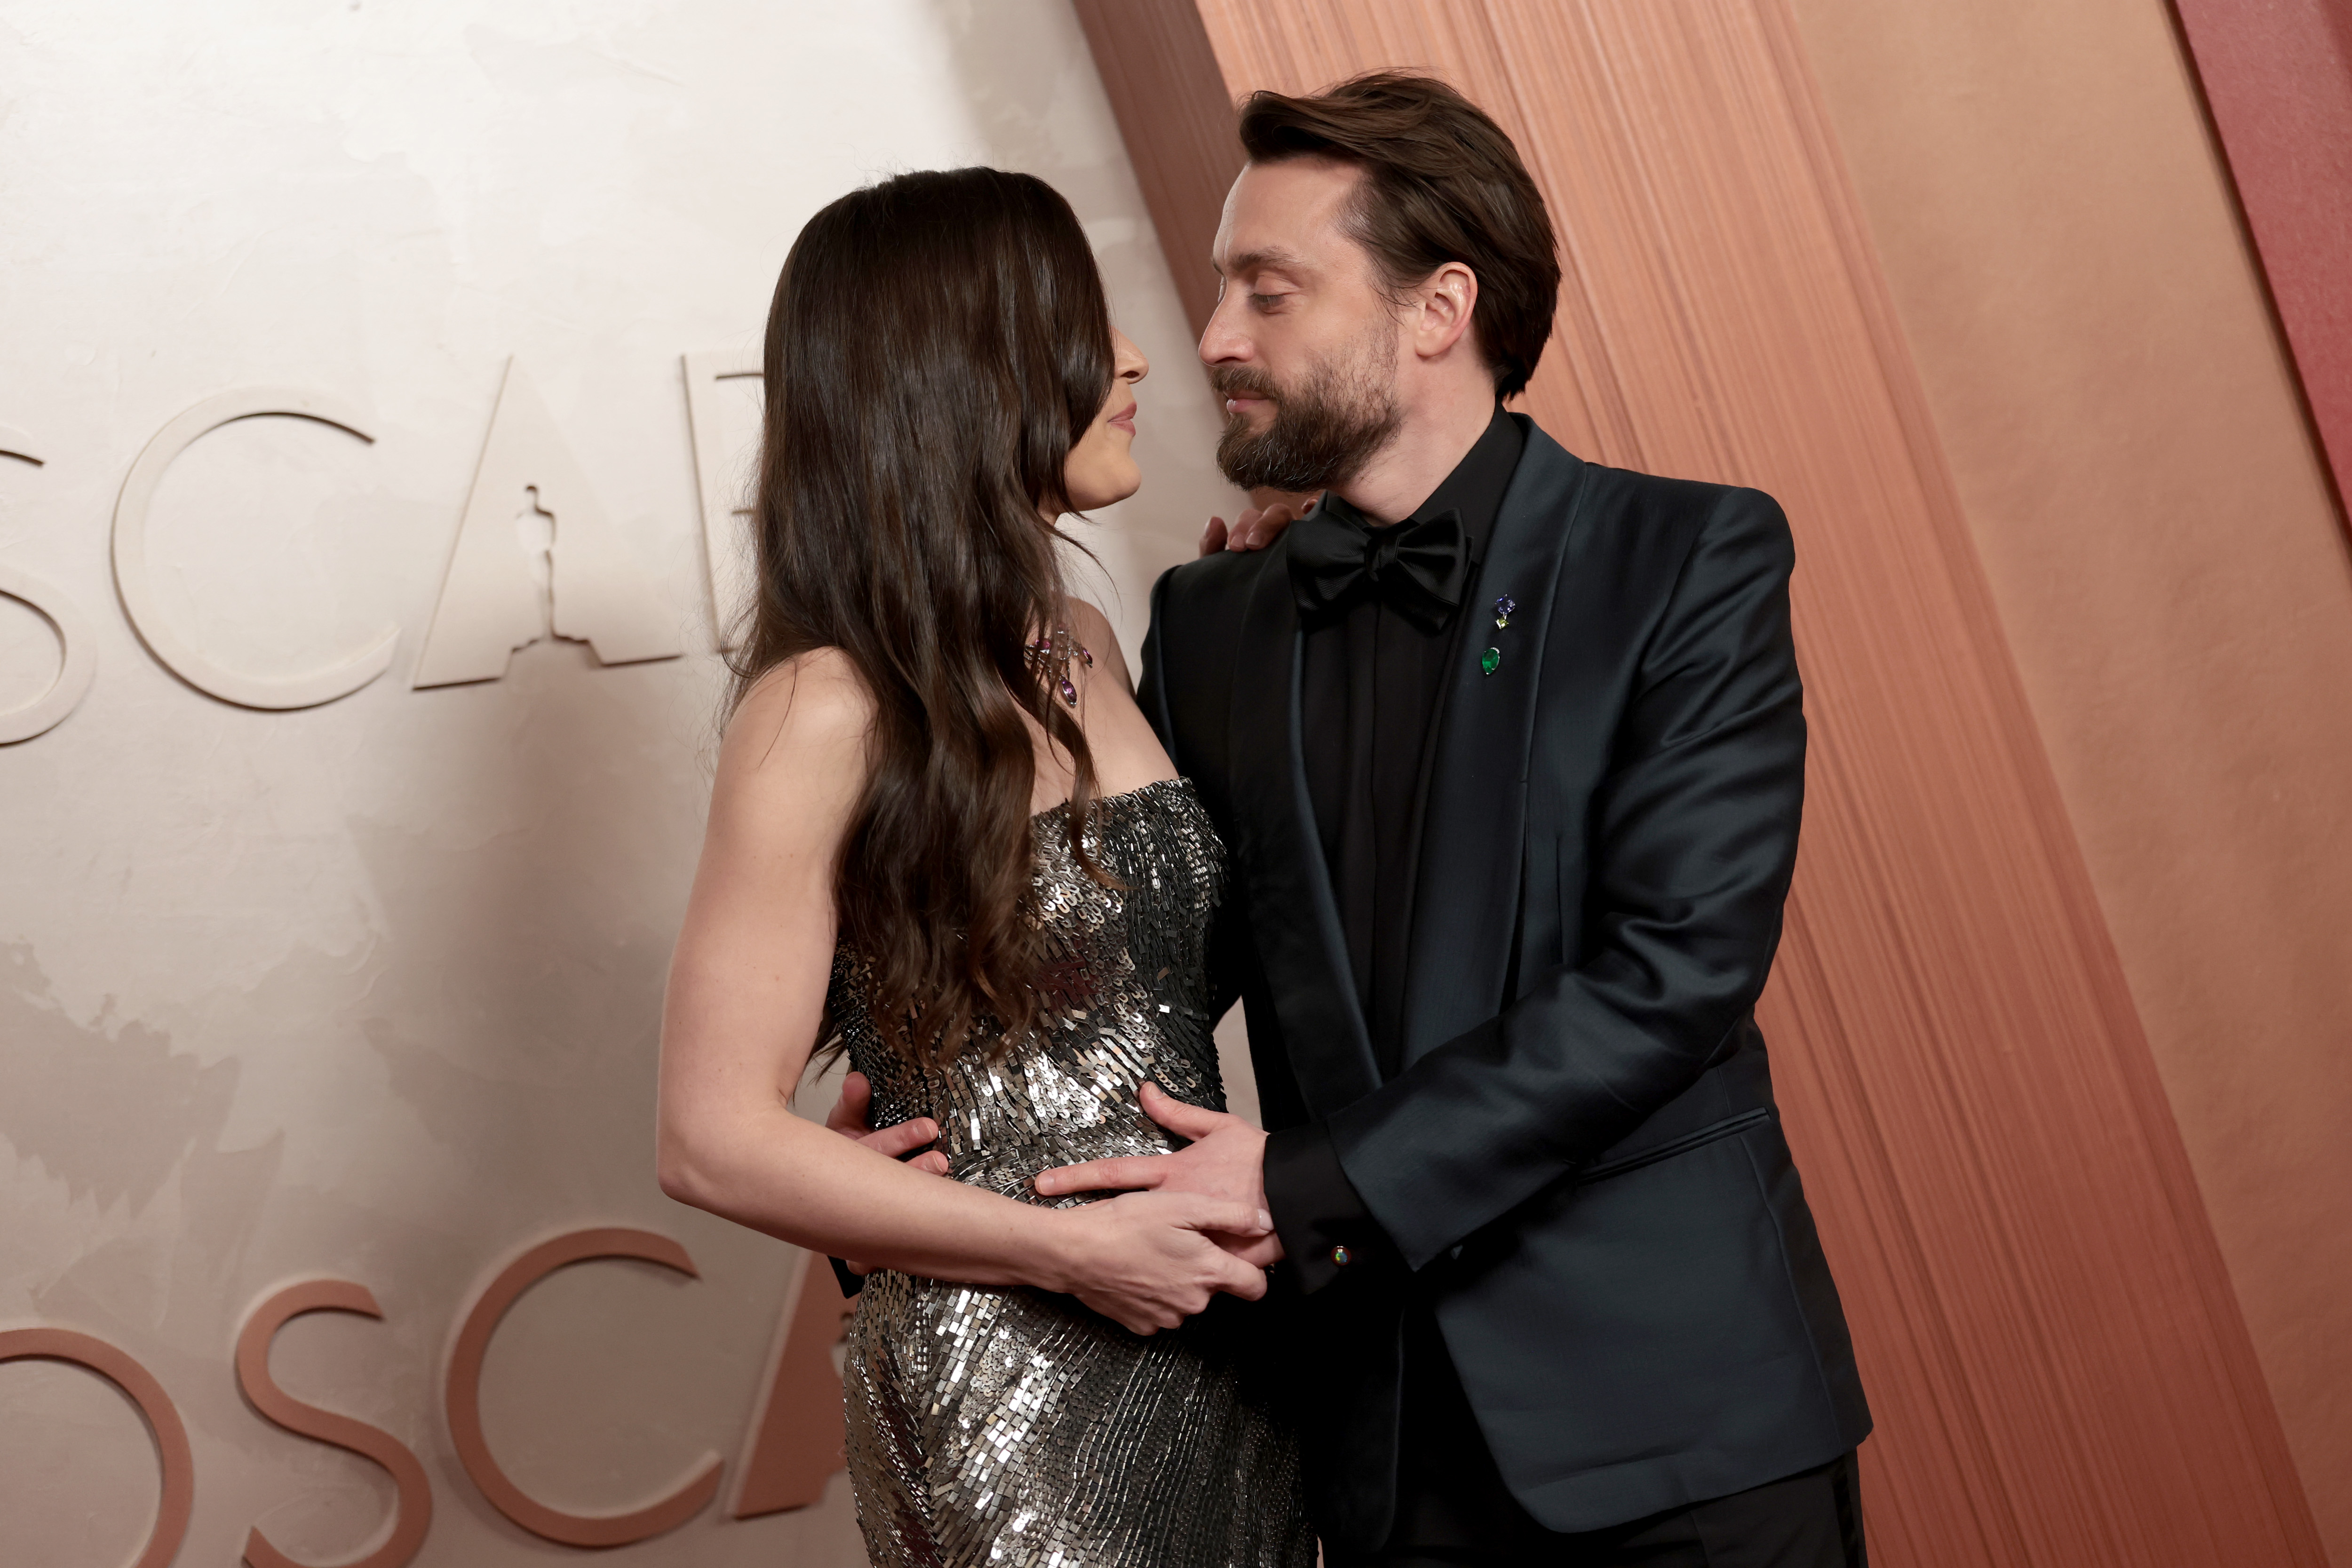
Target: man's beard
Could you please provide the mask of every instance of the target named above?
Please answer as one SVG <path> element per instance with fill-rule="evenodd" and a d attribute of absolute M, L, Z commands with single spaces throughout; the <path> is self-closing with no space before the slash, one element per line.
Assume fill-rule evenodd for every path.
<path fill-rule="evenodd" d="M 1241 489 L 1310 492 L 1342 485 L 1354 477 L 1393 439 L 1402 420 L 1395 397 L 1392 364 L 1383 362 L 1382 349 L 1393 353 L 1393 337 L 1384 323 L 1352 348 L 1318 362 L 1295 388 L 1283 389 L 1259 366 L 1228 364 L 1212 367 L 1211 383 L 1221 397 L 1261 397 L 1272 402 L 1273 417 L 1264 429 L 1252 431 L 1246 415 L 1231 414 L 1215 455 L 1227 479 Z"/>

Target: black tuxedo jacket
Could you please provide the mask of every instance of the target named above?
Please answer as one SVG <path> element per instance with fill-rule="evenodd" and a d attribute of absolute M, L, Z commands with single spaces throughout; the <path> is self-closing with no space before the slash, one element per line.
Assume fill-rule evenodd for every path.
<path fill-rule="evenodd" d="M 1763 1041 L 1750 1016 L 1775 951 L 1799 835 L 1805 731 L 1787 605 L 1792 547 L 1780 509 L 1757 491 L 1660 479 L 1581 462 L 1520 416 L 1528 440 L 1475 578 L 1426 788 L 1400 1071 L 1383 1082 L 1360 1014 L 1299 760 L 1298 626 L 1284 544 L 1181 565 L 1156 583 L 1139 697 L 1179 770 L 1194 780 L 1235 863 L 1214 943 L 1223 986 L 1243 1000 L 1268 1130 L 1318 1121 L 1402 1266 L 1349 1271 L 1284 1308 L 1282 1358 L 1295 1373 L 1313 1510 L 1327 1538 L 1360 1551 L 1379 1545 L 1393 1514 L 1402 1312 L 1409 1297 L 1428 1300 L 1506 1483 L 1534 1518 L 1556 1531 L 1600 1528 L 1776 1479 L 1851 1450 L 1871 1425 L 1841 1309 L 1776 1113 Z M 1504 629 L 1481 606 L 1507 593 L 1517 604 Z"/>

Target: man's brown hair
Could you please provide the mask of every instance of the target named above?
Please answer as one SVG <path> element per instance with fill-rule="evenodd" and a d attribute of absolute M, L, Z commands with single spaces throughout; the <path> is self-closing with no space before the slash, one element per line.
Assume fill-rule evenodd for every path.
<path fill-rule="evenodd" d="M 1493 371 L 1497 397 L 1509 397 L 1526 387 L 1550 334 L 1560 274 L 1554 233 L 1541 196 L 1507 135 L 1486 113 L 1448 85 L 1428 76 L 1387 71 L 1363 74 L 1312 96 L 1292 97 L 1266 90 L 1253 92 L 1241 106 L 1238 132 L 1251 162 L 1272 163 L 1311 155 L 1349 163 L 1363 171 L 1347 223 L 1392 292 L 1410 289 L 1449 260 L 1469 267 L 1479 285 L 1472 322 L 1480 350 Z"/>

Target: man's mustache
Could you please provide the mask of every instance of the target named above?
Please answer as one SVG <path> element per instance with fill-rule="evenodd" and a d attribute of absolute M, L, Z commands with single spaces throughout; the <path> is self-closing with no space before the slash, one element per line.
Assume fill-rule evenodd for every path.
<path fill-rule="evenodd" d="M 1248 397 L 1279 403 L 1280 395 L 1270 376 L 1253 367 L 1224 365 L 1212 368 L 1210 377 L 1213 391 L 1222 398 Z"/>

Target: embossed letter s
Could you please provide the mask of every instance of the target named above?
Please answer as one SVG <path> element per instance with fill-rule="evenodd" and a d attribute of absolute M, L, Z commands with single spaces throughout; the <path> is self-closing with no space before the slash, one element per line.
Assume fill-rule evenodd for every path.
<path fill-rule="evenodd" d="M 312 1280 L 283 1288 L 260 1303 L 247 1318 L 236 1342 L 236 1367 L 239 1388 L 265 1418 L 286 1429 L 358 1454 L 383 1467 L 393 1477 L 397 1493 L 394 1527 L 376 1549 L 349 1564 L 347 1568 L 404 1568 L 422 1547 L 434 1510 L 429 1484 L 425 1469 L 409 1448 L 383 1430 L 292 1398 L 277 1385 L 268 1366 L 270 1346 L 278 1329 L 291 1318 L 310 1311 L 341 1310 L 380 1319 L 383 1314 L 370 1292 L 359 1285 L 335 1280 Z M 276 1547 L 255 1527 L 249 1532 L 242 1556 L 250 1568 L 303 1568 Z"/>
<path fill-rule="evenodd" d="M 0 563 L 0 594 L 27 605 L 48 622 L 60 645 L 61 668 L 48 690 L 31 703 L 0 712 L 0 744 L 16 743 L 47 732 L 76 709 L 87 694 L 96 673 L 96 648 L 91 626 L 65 592 L 34 575 Z M 0 425 L 0 455 L 40 468 L 43 460 L 32 454 L 30 439 L 12 427 Z"/>

